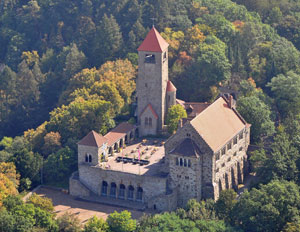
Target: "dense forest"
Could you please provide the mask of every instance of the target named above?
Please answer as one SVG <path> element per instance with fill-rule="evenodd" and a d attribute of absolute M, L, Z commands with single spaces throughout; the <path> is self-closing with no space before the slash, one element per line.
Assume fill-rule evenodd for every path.
<path fill-rule="evenodd" d="M 111 1 L 79 0 L 0 0 L 0 184 L 0 231 L 214 231 L 300 231 L 300 48 L 300 0 L 136 0 L 117 0 Z M 223 191 L 217 203 L 210 200 L 199 202 L 191 200 L 186 207 L 175 212 L 146 216 L 137 221 L 131 219 L 130 213 L 126 212 L 112 214 L 106 221 L 93 217 L 83 229 L 71 214 L 56 219 L 50 201 L 35 196 L 23 204 L 18 194 L 31 189 L 41 183 L 65 187 L 69 176 L 77 167 L 77 142 L 92 129 L 103 134 L 122 121 L 134 121 L 135 80 L 137 73 L 137 48 L 154 23 L 169 44 L 169 77 L 176 86 L 178 98 L 188 101 L 211 102 L 226 89 L 237 94 L 237 109 L 251 125 L 251 143 L 254 148 L 250 158 L 251 166 L 259 181 L 237 199 L 233 190 Z"/>

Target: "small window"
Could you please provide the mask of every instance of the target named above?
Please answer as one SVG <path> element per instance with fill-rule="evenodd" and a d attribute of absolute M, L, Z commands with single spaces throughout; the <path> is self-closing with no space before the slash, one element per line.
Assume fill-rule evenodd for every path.
<path fill-rule="evenodd" d="M 185 176 L 185 179 L 188 180 L 189 180 L 189 176 Z"/>
<path fill-rule="evenodd" d="M 89 155 L 89 163 L 93 162 L 92 161 L 92 155 Z"/>
<path fill-rule="evenodd" d="M 88 158 L 89 160 L 87 153 L 85 157 L 85 162 L 88 162 Z"/>
<path fill-rule="evenodd" d="M 188 167 L 191 167 L 191 162 L 192 161 L 188 160 Z"/>
<path fill-rule="evenodd" d="M 243 132 L 244 131 L 240 132 L 239 137 L 240 140 L 243 139 Z"/>
<path fill-rule="evenodd" d="M 226 150 L 225 146 L 222 150 L 222 155 L 225 155 L 226 151 Z"/>
<path fill-rule="evenodd" d="M 188 160 L 184 159 L 184 167 L 187 167 L 187 161 Z"/>
<path fill-rule="evenodd" d="M 152 118 L 150 116 L 149 121 L 149 127 L 152 127 Z"/>
<path fill-rule="evenodd" d="M 233 141 L 235 145 L 236 144 L 237 144 L 238 139 L 237 136 L 235 136 Z"/>
<path fill-rule="evenodd" d="M 231 141 L 227 144 L 227 150 L 230 150 L 232 146 Z"/>
<path fill-rule="evenodd" d="M 146 54 L 145 57 L 145 63 L 149 63 L 153 64 L 157 63 L 155 61 L 155 55 L 153 54 Z"/>
<path fill-rule="evenodd" d="M 191 134 L 187 133 L 187 135 L 186 133 L 187 137 L 191 137 Z"/>
<path fill-rule="evenodd" d="M 180 166 L 183 166 L 183 160 L 184 159 L 180 158 Z"/>
<path fill-rule="evenodd" d="M 178 167 L 179 163 L 179 158 L 176 158 L 176 164 Z"/>
<path fill-rule="evenodd" d="M 149 118 L 145 117 L 145 126 L 148 126 L 149 122 L 148 123 L 148 119 Z"/>

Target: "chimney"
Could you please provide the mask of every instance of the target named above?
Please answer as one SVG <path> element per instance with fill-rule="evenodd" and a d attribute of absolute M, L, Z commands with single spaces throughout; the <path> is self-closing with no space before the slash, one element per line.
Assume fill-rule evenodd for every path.
<path fill-rule="evenodd" d="M 230 109 L 235 108 L 235 101 L 232 95 L 229 95 L 228 100 L 228 104 L 229 108 L 232 108 Z"/>

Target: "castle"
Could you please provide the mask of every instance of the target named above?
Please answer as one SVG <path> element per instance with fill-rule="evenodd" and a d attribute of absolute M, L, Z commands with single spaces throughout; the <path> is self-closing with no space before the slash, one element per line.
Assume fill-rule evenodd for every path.
<path fill-rule="evenodd" d="M 141 209 L 149 208 L 160 211 L 173 210 L 186 204 L 189 199 L 193 198 L 199 200 L 210 198 L 217 199 L 221 190 L 232 188 L 237 189 L 238 184 L 242 184 L 247 163 L 247 150 L 250 139 L 250 126 L 235 109 L 235 101 L 231 95 L 221 96 L 211 104 L 205 103 L 185 102 L 176 98 L 176 88 L 168 78 L 168 44 L 153 26 L 138 50 L 137 106 L 137 124 L 122 123 L 107 134 L 103 136 L 93 131 L 78 142 L 78 171 L 70 177 L 70 194 L 82 198 L 116 205 Z M 179 123 L 177 132 L 165 141 L 150 139 L 161 134 L 166 130 L 165 121 L 168 108 L 176 103 L 185 107 L 188 117 Z M 152 135 L 149 139 L 141 141 L 136 138 Z"/>

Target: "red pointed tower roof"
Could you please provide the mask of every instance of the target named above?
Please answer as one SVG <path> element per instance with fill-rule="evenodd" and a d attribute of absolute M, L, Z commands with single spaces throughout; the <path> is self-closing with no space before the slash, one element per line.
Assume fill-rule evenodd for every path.
<path fill-rule="evenodd" d="M 154 25 L 151 30 L 148 33 L 146 37 L 140 46 L 139 45 L 138 51 L 142 51 L 157 52 L 161 52 L 165 50 L 169 45 L 163 38 L 155 28 Z"/>
<path fill-rule="evenodd" d="M 177 89 L 176 88 L 170 80 L 169 80 L 167 84 L 167 92 L 175 92 Z"/>
<path fill-rule="evenodd" d="M 107 139 L 103 136 L 99 134 L 94 131 L 92 131 L 81 140 L 76 144 L 81 145 L 97 147 L 101 147 L 104 143 L 107 143 Z"/>

